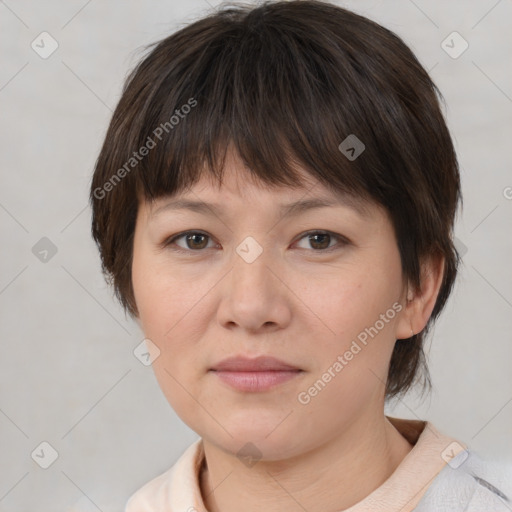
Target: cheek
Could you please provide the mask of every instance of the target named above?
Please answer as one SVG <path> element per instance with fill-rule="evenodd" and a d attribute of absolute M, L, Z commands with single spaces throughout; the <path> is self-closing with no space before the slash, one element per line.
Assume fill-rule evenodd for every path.
<path fill-rule="evenodd" d="M 356 417 L 359 411 L 375 401 L 376 397 L 383 395 L 389 363 L 395 341 L 394 324 L 401 306 L 397 303 L 400 287 L 400 269 L 390 268 L 386 274 L 381 266 L 379 271 L 349 272 L 345 280 L 331 283 L 308 293 L 310 309 L 318 313 L 321 321 L 310 327 L 316 342 L 312 361 L 316 359 L 311 377 L 305 384 L 297 407 L 311 418 L 322 416 L 326 422 L 335 425 L 343 418 Z M 308 426 L 314 431 L 315 421 Z M 307 350 L 311 351 L 311 339 Z"/>
<path fill-rule="evenodd" d="M 155 374 L 165 376 L 162 372 L 164 366 L 173 376 L 185 365 L 192 364 L 192 352 L 196 344 L 195 340 L 198 327 L 197 322 L 200 318 L 201 305 L 197 303 L 197 297 L 189 291 L 181 291 L 182 284 L 174 279 L 163 279 L 158 274 L 154 274 L 137 283 L 137 279 L 134 275 L 134 289 L 141 326 L 145 336 L 158 346 L 161 355 L 153 362 Z"/>
<path fill-rule="evenodd" d="M 152 364 L 157 377 L 167 383 L 166 388 L 177 387 L 176 383 L 165 371 L 171 373 L 180 382 L 191 381 L 200 375 L 207 363 L 203 359 L 202 344 L 208 341 L 203 339 L 211 318 L 211 312 L 207 311 L 209 292 L 215 285 L 216 279 L 204 272 L 185 273 L 169 268 L 169 263 L 141 251 L 140 255 L 134 252 L 134 260 L 132 270 L 133 287 L 141 325 L 146 337 L 152 340 L 159 347 L 160 355 Z"/>
<path fill-rule="evenodd" d="M 197 410 L 197 403 L 190 397 L 200 395 L 199 383 L 204 370 L 198 348 L 201 339 L 200 332 L 205 328 L 198 323 L 206 317 L 201 299 L 205 292 L 200 283 L 205 279 L 189 280 L 180 279 L 175 272 L 171 272 L 148 255 L 134 253 L 134 260 L 132 270 L 133 287 L 141 324 L 145 337 L 150 339 L 158 348 L 160 352 L 152 364 L 152 368 L 161 389 L 168 402 L 178 415 L 190 425 L 196 425 L 195 416 L 201 413 Z"/>
<path fill-rule="evenodd" d="M 348 409 L 366 403 L 375 392 L 385 385 L 390 358 L 395 342 L 395 324 L 402 307 L 398 301 L 402 285 L 401 270 L 399 255 L 393 248 L 387 253 L 380 253 L 381 257 L 366 261 L 362 261 L 333 273 L 330 279 L 318 279 L 302 291 L 308 306 L 322 322 L 315 323 L 319 362 L 312 380 L 319 379 L 323 382 L 329 381 L 322 393 L 323 397 L 315 401 L 318 406 L 331 400 L 342 401 Z M 324 374 L 330 368 L 335 377 Z"/>
<path fill-rule="evenodd" d="M 147 335 L 150 331 L 159 338 L 163 338 L 168 333 L 172 333 L 174 326 L 179 329 L 180 320 L 193 309 L 198 300 L 198 296 L 201 292 L 200 288 L 204 280 L 189 279 L 183 280 L 180 273 L 169 268 L 163 258 L 153 255 L 147 250 L 135 250 L 132 267 L 132 279 L 135 299 L 139 313 L 141 323 Z"/>
<path fill-rule="evenodd" d="M 347 267 L 320 279 L 304 279 L 300 297 L 302 301 L 324 326 L 326 337 L 333 336 L 343 340 L 353 339 L 363 330 L 372 326 L 380 319 L 381 315 L 386 313 L 400 297 L 401 283 L 401 272 L 400 265 L 388 260 L 386 264 L 371 263 L 373 264 Z M 385 318 L 386 330 L 395 316 L 395 309 Z M 379 321 L 378 328 L 382 329 Z"/>

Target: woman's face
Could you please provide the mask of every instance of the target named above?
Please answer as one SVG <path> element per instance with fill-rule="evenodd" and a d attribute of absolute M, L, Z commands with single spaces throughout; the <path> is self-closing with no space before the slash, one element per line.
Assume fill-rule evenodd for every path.
<path fill-rule="evenodd" d="M 404 316 L 406 292 L 402 279 L 400 258 L 391 222 L 382 210 L 369 204 L 365 215 L 309 177 L 308 188 L 263 188 L 250 181 L 240 161 L 233 155 L 226 160 L 225 179 L 221 189 L 205 178 L 181 195 L 140 205 L 135 230 L 132 276 L 139 321 L 146 337 L 157 347 L 152 349 L 154 371 L 165 396 L 180 418 L 201 437 L 233 454 L 251 442 L 265 459 L 278 460 L 303 453 L 343 433 L 355 419 L 382 413 L 388 365 L 396 339 L 410 337 L 410 325 Z M 223 376 L 235 375 L 212 370 L 221 360 L 233 356 L 259 357 L 272 356 L 302 371 L 280 373 L 286 379 L 270 387 L 251 388 L 233 387 Z M 285 204 L 314 199 L 335 203 L 330 206 L 288 209 Z M 169 204 L 177 199 L 200 202 L 204 207 L 173 209 Z M 173 237 L 188 232 L 188 236 Z"/>

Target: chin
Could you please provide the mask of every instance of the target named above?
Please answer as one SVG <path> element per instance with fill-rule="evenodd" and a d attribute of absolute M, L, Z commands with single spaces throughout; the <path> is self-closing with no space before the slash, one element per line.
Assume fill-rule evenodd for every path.
<path fill-rule="evenodd" d="M 215 445 L 225 452 L 240 459 L 241 462 L 250 467 L 260 460 L 269 461 L 281 461 L 298 455 L 304 448 L 303 444 L 294 437 L 293 433 L 285 429 L 279 433 L 270 429 L 259 430 L 245 426 L 245 428 L 238 430 L 231 428 L 226 429 L 232 434 L 232 438 L 224 432 L 221 438 L 207 436 L 203 436 L 208 442 Z"/>

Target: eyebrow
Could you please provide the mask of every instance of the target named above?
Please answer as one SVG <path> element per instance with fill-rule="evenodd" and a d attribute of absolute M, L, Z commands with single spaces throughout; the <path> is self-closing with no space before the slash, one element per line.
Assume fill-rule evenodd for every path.
<path fill-rule="evenodd" d="M 347 194 L 335 200 L 315 198 L 300 200 L 286 204 L 279 204 L 279 213 L 282 218 L 297 216 L 313 209 L 336 206 L 342 206 L 347 207 L 353 210 L 362 217 L 368 218 L 368 211 L 363 205 L 363 201 Z M 213 212 L 216 216 L 223 212 L 222 204 L 216 203 L 209 203 L 204 201 L 200 201 L 183 199 L 174 199 L 157 208 L 151 215 L 151 218 L 165 211 L 187 210 L 207 215 Z"/>

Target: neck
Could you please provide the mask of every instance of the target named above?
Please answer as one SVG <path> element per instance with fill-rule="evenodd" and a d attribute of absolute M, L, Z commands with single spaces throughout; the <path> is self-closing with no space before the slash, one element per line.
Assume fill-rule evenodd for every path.
<path fill-rule="evenodd" d="M 227 453 L 203 439 L 206 461 L 200 476 L 200 485 L 204 503 L 209 512 L 238 512 L 242 509 L 247 512 L 292 510 L 314 512 L 326 512 L 343 510 L 356 504 L 380 486 L 388 479 L 412 448 L 411 444 L 398 432 L 383 414 L 369 423 L 365 417 L 353 424 L 337 438 L 329 440 L 309 452 L 289 460 L 271 461 L 261 460 L 252 467 L 248 467 L 241 463 L 235 455 Z"/>

